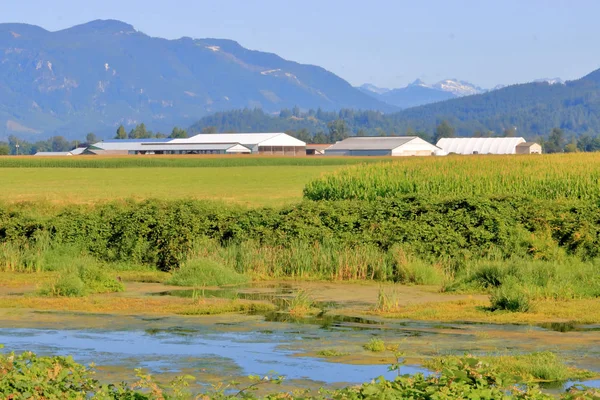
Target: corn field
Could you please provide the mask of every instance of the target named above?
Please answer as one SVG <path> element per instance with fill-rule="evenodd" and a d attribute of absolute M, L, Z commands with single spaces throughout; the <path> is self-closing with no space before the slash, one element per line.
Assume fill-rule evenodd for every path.
<path fill-rule="evenodd" d="M 456 196 L 490 196 L 517 195 L 534 197 L 538 199 L 552 200 L 569 199 L 592 200 L 600 199 L 600 153 L 577 154 L 518 156 L 459 156 L 416 158 L 411 158 L 376 164 L 365 164 L 348 167 L 310 182 L 304 189 L 304 196 L 311 200 L 336 200 L 351 199 L 372 200 L 407 195 L 415 195 L 441 198 Z"/>

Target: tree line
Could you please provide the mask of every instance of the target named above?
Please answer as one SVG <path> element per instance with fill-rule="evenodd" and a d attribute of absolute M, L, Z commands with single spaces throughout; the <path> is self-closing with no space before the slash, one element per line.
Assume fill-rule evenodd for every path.
<path fill-rule="evenodd" d="M 31 142 L 20 139 L 14 135 L 10 135 L 7 142 L 0 141 L 0 156 L 5 155 L 32 155 L 38 152 L 67 152 L 77 148 L 85 148 L 102 140 L 94 133 L 89 133 L 81 140 L 68 140 L 62 136 L 54 136 L 42 141 Z M 187 130 L 175 126 L 169 135 L 163 134 L 159 132 L 155 133 L 146 129 L 145 123 L 141 123 L 127 133 L 125 129 L 121 124 L 117 130 L 114 139 L 174 138 L 188 138 Z"/>
<path fill-rule="evenodd" d="M 260 109 L 249 109 L 220 112 L 204 118 L 186 130 L 175 126 L 169 135 L 149 130 L 143 122 L 127 132 L 123 125 L 119 126 L 113 139 L 186 138 L 190 135 L 206 133 L 265 132 L 284 132 L 307 143 L 333 143 L 351 136 L 417 136 L 434 144 L 441 138 L 459 137 L 459 129 L 448 120 L 440 120 L 432 130 L 416 129 L 410 126 L 402 130 L 386 124 L 386 116 L 380 112 L 345 109 L 336 112 L 324 111 L 320 109 L 303 112 L 297 107 L 291 109 L 282 109 L 278 115 L 269 115 Z M 525 138 L 542 145 L 544 152 L 548 153 L 581 151 L 585 152 L 600 151 L 600 136 L 592 131 L 579 135 L 570 134 L 561 128 L 555 126 L 545 135 Z M 55 136 L 43 141 L 31 142 L 20 140 L 14 136 L 10 136 L 8 142 L 0 142 L 0 155 L 15 154 L 27 155 L 42 151 L 66 152 L 78 147 L 86 147 L 101 140 L 93 133 L 89 133 L 84 140 L 67 140 L 61 136 Z M 522 136 L 516 126 L 510 126 L 499 131 L 480 129 L 474 131 L 470 137 L 511 137 Z"/>

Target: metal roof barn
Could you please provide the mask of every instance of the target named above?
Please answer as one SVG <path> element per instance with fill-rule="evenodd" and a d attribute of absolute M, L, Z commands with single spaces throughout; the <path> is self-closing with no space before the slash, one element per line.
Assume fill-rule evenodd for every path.
<path fill-rule="evenodd" d="M 443 138 L 438 141 L 437 146 L 441 148 L 447 153 L 453 153 L 466 155 L 473 154 L 516 154 L 516 147 L 521 143 L 525 143 L 525 139 L 521 137 L 509 137 L 507 138 Z"/>
<path fill-rule="evenodd" d="M 325 155 L 330 155 L 371 156 L 420 156 L 443 155 L 441 149 L 430 143 L 416 136 L 404 136 L 400 137 L 351 137 L 338 142 L 325 150 Z"/>
<path fill-rule="evenodd" d="M 74 155 L 70 152 L 38 152 L 33 155 L 35 156 L 70 156 Z"/>
<path fill-rule="evenodd" d="M 306 151 L 306 143 L 287 134 L 281 133 L 234 133 L 212 134 L 199 134 L 189 138 L 183 139 L 175 139 L 170 142 L 180 144 L 189 143 L 238 143 L 250 149 L 252 153 L 267 154 L 292 155 L 305 155 Z"/>
<path fill-rule="evenodd" d="M 247 153 L 286 155 L 305 155 L 306 143 L 283 133 L 237 133 L 235 134 L 200 134 L 189 138 L 179 139 L 130 139 L 101 141 L 89 147 L 87 153 L 93 153 L 110 152 L 110 154 L 249 154 Z"/>

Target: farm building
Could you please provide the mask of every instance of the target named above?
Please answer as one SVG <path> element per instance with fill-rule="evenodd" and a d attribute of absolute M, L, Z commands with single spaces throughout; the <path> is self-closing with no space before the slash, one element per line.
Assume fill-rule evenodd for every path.
<path fill-rule="evenodd" d="M 524 142 L 526 143 L 521 143 L 516 146 L 516 154 L 542 154 L 542 148 L 540 144 L 533 142 Z"/>
<path fill-rule="evenodd" d="M 448 154 L 453 153 L 466 155 L 475 154 L 517 154 L 517 146 L 526 141 L 521 137 L 503 137 L 501 138 L 443 138 L 438 141 L 437 146 L 444 150 Z"/>
<path fill-rule="evenodd" d="M 444 155 L 443 151 L 439 147 L 435 146 L 416 136 L 407 136 L 403 137 L 351 137 L 335 143 L 324 151 L 326 155 L 349 156 L 421 156 Z"/>
<path fill-rule="evenodd" d="M 306 147 L 306 154 L 309 155 L 325 155 L 325 150 L 332 146 L 330 145 L 332 144 L 307 144 Z"/>
<path fill-rule="evenodd" d="M 238 133 L 234 134 L 200 134 L 186 139 L 120 139 L 102 141 L 91 145 L 84 154 L 95 154 L 99 155 L 106 154 L 262 154 L 285 155 L 306 155 L 306 143 L 292 137 L 284 133 Z"/>
<path fill-rule="evenodd" d="M 70 156 L 74 155 L 70 152 L 37 152 L 33 155 L 36 156 L 43 156 L 56 157 L 66 156 Z"/>

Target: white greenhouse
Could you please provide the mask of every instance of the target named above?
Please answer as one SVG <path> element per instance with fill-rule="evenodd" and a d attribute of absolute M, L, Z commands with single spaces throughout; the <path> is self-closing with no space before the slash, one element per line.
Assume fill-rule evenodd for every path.
<path fill-rule="evenodd" d="M 452 153 L 465 155 L 478 154 L 516 154 L 518 145 L 526 142 L 524 138 L 520 137 L 504 137 L 500 138 L 442 138 L 437 142 L 437 146 L 442 149 L 448 154 Z"/>

